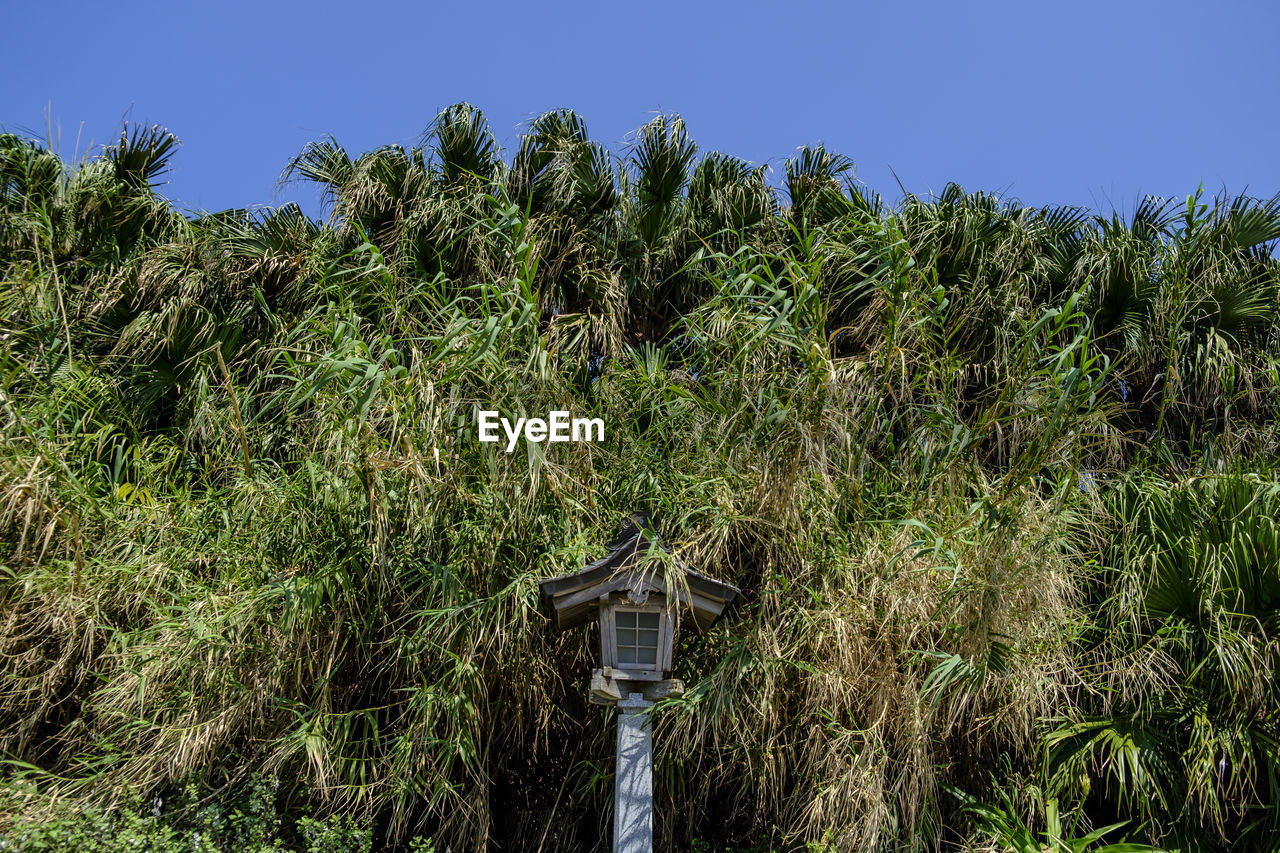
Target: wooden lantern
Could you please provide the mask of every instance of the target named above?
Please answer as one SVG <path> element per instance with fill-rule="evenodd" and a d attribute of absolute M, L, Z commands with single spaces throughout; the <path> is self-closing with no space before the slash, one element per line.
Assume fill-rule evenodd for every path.
<path fill-rule="evenodd" d="M 543 609 L 560 630 L 599 620 L 601 644 L 601 666 L 592 673 L 591 702 L 611 705 L 630 693 L 640 693 L 648 702 L 683 693 L 683 682 L 671 677 L 673 640 L 679 623 L 691 623 L 698 631 L 706 631 L 740 590 L 696 572 L 679 562 L 659 540 L 648 518 L 637 513 L 617 537 L 606 556 L 575 573 L 545 580 L 539 583 Z"/>

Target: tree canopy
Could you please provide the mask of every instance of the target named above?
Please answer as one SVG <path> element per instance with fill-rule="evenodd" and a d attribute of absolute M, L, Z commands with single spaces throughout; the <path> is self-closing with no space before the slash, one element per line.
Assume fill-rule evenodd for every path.
<path fill-rule="evenodd" d="M 354 157 L 334 138 L 311 143 L 283 169 L 282 180 L 315 183 L 325 199 L 322 222 L 291 205 L 184 216 L 158 190 L 179 143 L 165 128 L 132 126 L 95 156 L 70 164 L 36 140 L 0 134 L 0 746 L 5 762 L 0 838 L 51 825 L 66 802 L 110 810 L 131 795 L 191 794 L 174 827 L 266 775 L 282 813 L 350 816 L 389 850 L 429 837 L 442 850 L 596 850 L 607 832 L 613 721 L 585 695 L 595 649 L 587 631 L 557 636 L 538 612 L 537 581 L 594 560 L 631 511 L 650 513 L 687 563 L 744 591 L 709 635 L 681 637 L 675 665 L 691 689 L 654 710 L 659 840 L 669 849 L 1090 849 L 1128 842 L 1199 851 L 1259 845 L 1280 831 L 1280 485 L 1276 409 L 1280 387 L 1280 197 L 1139 198 L 1130 212 L 1034 206 L 956 186 L 890 203 L 857 182 L 851 159 L 819 147 L 797 149 L 774 187 L 765 168 L 697 146 L 680 116 L 657 116 L 618 153 L 590 139 L 583 118 L 566 110 L 540 115 L 507 153 L 474 105 L 456 104 L 435 117 L 413 149 L 390 145 Z M 479 409 L 525 416 L 559 409 L 605 420 L 604 442 L 503 447 L 476 441 Z"/>

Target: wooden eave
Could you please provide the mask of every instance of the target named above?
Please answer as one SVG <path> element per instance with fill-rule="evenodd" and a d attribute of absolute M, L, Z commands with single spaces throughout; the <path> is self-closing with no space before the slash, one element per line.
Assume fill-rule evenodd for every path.
<path fill-rule="evenodd" d="M 670 549 L 650 537 L 651 528 L 644 516 L 633 516 L 632 520 L 612 544 L 608 554 L 577 572 L 545 580 L 539 583 L 542 608 L 560 630 L 589 622 L 596 617 L 600 598 L 614 592 L 639 588 L 651 592 L 660 592 L 676 599 L 681 605 L 682 616 L 691 617 L 698 630 L 705 632 L 740 591 L 735 587 L 715 580 L 691 569 L 673 556 L 667 556 L 662 562 L 681 571 L 685 583 L 668 585 L 662 566 L 649 565 L 641 569 L 644 558 L 655 544 L 664 554 L 671 555 Z"/>

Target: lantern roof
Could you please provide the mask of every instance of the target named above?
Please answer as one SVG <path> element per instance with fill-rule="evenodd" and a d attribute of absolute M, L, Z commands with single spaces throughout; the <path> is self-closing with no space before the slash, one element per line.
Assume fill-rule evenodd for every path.
<path fill-rule="evenodd" d="M 559 629 L 567 629 L 590 621 L 597 616 L 601 597 L 616 592 L 630 593 L 632 600 L 639 602 L 651 593 L 661 593 L 669 601 L 678 603 L 682 616 L 691 618 L 698 630 L 705 631 L 739 593 L 739 589 L 693 570 L 673 555 L 671 549 L 660 541 L 647 515 L 637 513 L 633 515 L 616 539 L 609 546 L 608 554 L 577 572 L 547 579 L 539 583 L 542 608 Z"/>

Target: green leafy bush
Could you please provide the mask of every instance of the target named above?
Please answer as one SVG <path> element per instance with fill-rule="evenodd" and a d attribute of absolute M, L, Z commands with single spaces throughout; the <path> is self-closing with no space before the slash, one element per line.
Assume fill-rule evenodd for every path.
<path fill-rule="evenodd" d="M 461 103 L 442 111 L 416 147 L 387 146 L 352 156 L 333 138 L 310 144 L 286 169 L 324 194 L 325 222 L 293 206 L 183 216 L 154 190 L 178 144 L 163 128 L 131 128 L 97 156 L 71 164 L 35 141 L 0 133 L 0 753 L 39 781 L 42 802 L 14 800 L 0 814 L 9 843 L 50 848 L 364 849 L 374 842 L 399 850 L 424 831 L 444 850 L 597 851 L 611 810 L 612 717 L 586 700 L 594 646 L 587 631 L 553 635 L 539 610 L 538 581 L 596 558 L 630 512 L 648 512 L 686 563 L 743 589 L 735 605 L 707 635 L 681 634 L 675 664 L 689 691 L 654 711 L 659 844 L 682 850 L 695 837 L 714 849 L 912 850 L 992 841 L 945 787 L 996 803 L 990 768 L 1049 792 L 1076 841 L 1122 821 L 1131 839 L 1216 850 L 1277 831 L 1276 488 L 1280 441 L 1280 198 L 1142 199 L 1128 215 L 1034 206 L 956 187 L 890 204 L 854 182 L 851 160 L 821 148 L 799 149 L 774 189 L 762 167 L 699 149 L 679 116 L 655 117 L 617 157 L 590 138 L 579 115 L 557 110 L 533 122 L 508 161 L 479 110 Z M 590 445 L 521 443 L 512 454 L 475 440 L 478 409 L 525 417 L 559 409 L 606 421 L 606 439 Z M 153 798 L 189 781 L 246 796 L 152 815 Z M 1000 807 L 1028 845 L 1061 835 L 1026 797 Z M 251 780 L 266 772 L 281 780 L 279 793 Z"/>
<path fill-rule="evenodd" d="M 101 806 L 76 807 L 42 800 L 30 786 L 12 785 L 6 790 L 8 805 L 36 813 L 34 817 L 21 812 L 0 833 L 0 850 L 27 853 L 262 853 L 370 853 L 373 835 L 367 823 L 342 814 L 321 819 L 305 816 L 298 818 L 288 841 L 282 838 L 282 820 L 275 806 L 278 781 L 255 775 L 231 808 L 216 802 L 200 804 L 192 785 L 173 803 L 165 804 L 159 797 L 149 804 L 135 794 L 112 810 Z"/>

